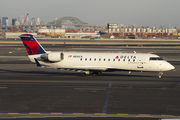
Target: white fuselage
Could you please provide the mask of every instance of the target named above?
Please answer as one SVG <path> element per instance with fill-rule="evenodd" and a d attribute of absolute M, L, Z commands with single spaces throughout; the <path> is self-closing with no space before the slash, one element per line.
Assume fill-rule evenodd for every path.
<path fill-rule="evenodd" d="M 168 71 L 174 69 L 174 66 L 173 66 L 165 60 L 159 59 L 160 57 L 156 55 L 147 53 L 106 53 L 78 52 L 63 52 L 63 56 L 64 55 L 62 60 L 57 62 L 45 62 L 40 60 L 39 63 L 42 65 L 61 69 L 76 69 L 93 71 L 97 70 L 98 71 L 112 71 L 119 70 L 138 71 Z M 35 55 L 29 55 L 30 60 L 35 63 L 34 58 L 40 59 L 40 56 L 43 54 L 39 54 Z M 59 54 L 61 54 L 60 51 Z"/>

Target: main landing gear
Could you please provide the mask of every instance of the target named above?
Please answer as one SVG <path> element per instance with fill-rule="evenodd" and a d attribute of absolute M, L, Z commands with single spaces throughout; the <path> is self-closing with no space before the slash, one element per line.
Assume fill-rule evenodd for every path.
<path fill-rule="evenodd" d="M 163 72 L 159 72 L 158 74 L 159 78 L 162 78 Z"/>
<path fill-rule="evenodd" d="M 88 71 L 83 71 L 82 74 L 82 76 L 87 76 L 91 73 Z"/>
<path fill-rule="evenodd" d="M 92 74 L 94 76 L 96 76 L 101 72 L 97 71 L 93 71 Z"/>
<path fill-rule="evenodd" d="M 88 76 L 90 73 L 90 71 L 83 71 L 82 74 L 82 76 Z M 94 76 L 96 76 L 100 73 L 102 72 L 99 71 L 93 71 L 92 74 Z"/>

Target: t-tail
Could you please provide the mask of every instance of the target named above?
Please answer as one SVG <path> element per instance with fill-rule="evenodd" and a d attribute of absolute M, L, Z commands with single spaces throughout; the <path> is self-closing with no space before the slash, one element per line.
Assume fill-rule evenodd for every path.
<path fill-rule="evenodd" d="M 40 44 L 33 36 L 34 35 L 28 34 L 23 34 L 19 36 L 21 39 L 29 55 L 43 54 L 46 53 L 46 52 L 42 46 Z"/>

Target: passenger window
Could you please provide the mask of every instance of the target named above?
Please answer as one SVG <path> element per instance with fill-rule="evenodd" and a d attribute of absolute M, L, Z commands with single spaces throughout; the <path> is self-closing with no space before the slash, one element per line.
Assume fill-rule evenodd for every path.
<path fill-rule="evenodd" d="M 112 60 L 115 61 L 115 59 Z"/>
<path fill-rule="evenodd" d="M 130 62 L 130 58 L 128 61 Z"/>
<path fill-rule="evenodd" d="M 104 60 L 105 62 L 105 59 Z"/>
<path fill-rule="evenodd" d="M 91 61 L 91 57 L 89 60 Z"/>
<path fill-rule="evenodd" d="M 122 60 L 125 61 L 125 59 Z"/>
<path fill-rule="evenodd" d="M 162 58 L 158 57 L 150 57 L 149 61 L 150 60 L 164 60 Z"/>
<path fill-rule="evenodd" d="M 87 61 L 87 58 L 85 58 L 85 61 Z"/>
<path fill-rule="evenodd" d="M 79 60 L 82 61 L 82 58 Z"/>
<path fill-rule="evenodd" d="M 110 61 L 110 59 L 107 60 Z"/>
<path fill-rule="evenodd" d="M 133 59 L 133 62 L 135 62 L 135 59 Z"/>
<path fill-rule="evenodd" d="M 96 61 L 96 58 L 94 58 L 94 61 Z"/>
<path fill-rule="evenodd" d="M 100 57 L 99 60 L 100 61 L 101 61 Z"/>
<path fill-rule="evenodd" d="M 120 61 L 120 59 L 117 60 Z"/>

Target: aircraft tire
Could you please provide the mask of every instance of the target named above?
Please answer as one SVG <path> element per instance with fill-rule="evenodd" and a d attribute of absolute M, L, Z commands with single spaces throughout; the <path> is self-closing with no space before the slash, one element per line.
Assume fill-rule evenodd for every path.
<path fill-rule="evenodd" d="M 92 75 L 94 76 L 98 76 L 99 72 L 97 71 L 93 71 Z"/>
<path fill-rule="evenodd" d="M 85 77 L 89 75 L 85 73 L 82 73 L 82 77 L 83 76 Z"/>

